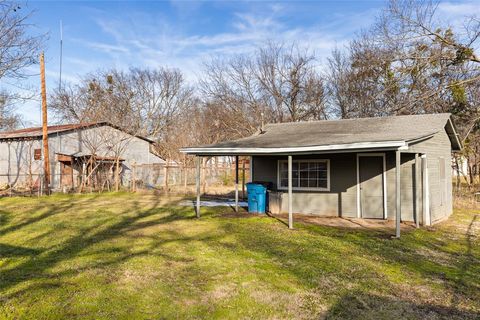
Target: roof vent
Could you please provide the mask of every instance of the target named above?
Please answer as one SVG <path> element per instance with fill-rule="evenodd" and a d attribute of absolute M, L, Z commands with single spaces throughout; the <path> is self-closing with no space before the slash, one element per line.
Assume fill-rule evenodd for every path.
<path fill-rule="evenodd" d="M 264 126 L 264 114 L 265 113 L 261 112 L 261 123 L 260 134 L 261 134 L 265 133 Z"/>

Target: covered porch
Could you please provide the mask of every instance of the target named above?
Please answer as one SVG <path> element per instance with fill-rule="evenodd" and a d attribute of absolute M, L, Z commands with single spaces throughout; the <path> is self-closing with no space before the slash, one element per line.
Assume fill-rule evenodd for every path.
<path fill-rule="evenodd" d="M 412 226 L 430 225 L 429 214 L 427 159 L 426 154 L 410 152 L 403 146 L 387 148 L 318 151 L 314 152 L 286 152 L 252 153 L 247 152 L 211 153 L 195 154 L 197 158 L 195 212 L 199 219 L 201 209 L 201 178 L 200 169 L 202 157 L 215 155 L 234 156 L 237 164 L 235 172 L 235 212 L 239 213 L 239 177 L 238 158 L 242 156 L 250 157 L 251 165 L 250 177 L 253 182 L 267 182 L 273 185 L 268 195 L 270 203 L 269 208 L 270 213 L 288 218 L 288 227 L 293 230 L 296 219 L 304 220 L 326 219 L 325 222 L 334 217 L 343 218 L 343 221 L 360 221 L 364 219 L 375 219 L 395 224 L 395 237 L 401 237 L 401 222 L 409 222 Z"/>

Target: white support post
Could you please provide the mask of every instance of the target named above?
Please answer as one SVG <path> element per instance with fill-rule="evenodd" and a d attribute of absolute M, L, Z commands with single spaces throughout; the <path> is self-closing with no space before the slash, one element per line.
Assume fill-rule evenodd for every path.
<path fill-rule="evenodd" d="M 401 151 L 397 149 L 396 154 L 396 182 L 395 180 L 396 186 L 396 194 L 395 198 L 396 202 L 396 214 L 395 225 L 396 233 L 395 237 L 400 239 L 400 230 L 401 224 L 400 226 L 401 216 L 401 189 L 400 191 L 401 185 L 401 173 L 400 175 L 401 167 Z"/>
<path fill-rule="evenodd" d="M 422 224 L 425 226 L 431 226 L 430 211 L 429 186 L 427 159 L 427 158 L 425 154 L 421 155 L 422 161 L 422 173 L 423 195 L 423 204 L 422 206 L 423 210 L 423 214 L 422 212 L 423 217 Z"/>
<path fill-rule="evenodd" d="M 246 180 L 245 182 L 245 177 L 246 163 L 245 165 L 246 159 L 244 158 L 242 162 L 242 199 L 245 200 L 245 186 Z"/>
<path fill-rule="evenodd" d="M 288 223 L 289 229 L 293 229 L 293 213 L 292 192 L 292 156 L 289 155 L 288 158 Z"/>
<path fill-rule="evenodd" d="M 200 182 L 201 162 L 202 160 L 200 156 L 197 157 L 196 170 L 196 196 L 197 194 L 196 201 L 196 214 L 197 218 L 200 218 L 200 187 L 201 183 Z"/>
<path fill-rule="evenodd" d="M 253 164 L 253 157 L 250 157 L 249 160 L 249 177 L 248 182 L 253 182 L 253 176 L 254 174 L 253 169 L 254 171 Z"/>
<path fill-rule="evenodd" d="M 419 177 L 421 173 L 420 168 L 420 158 L 418 153 L 416 153 L 415 156 L 415 173 L 414 171 L 415 177 L 415 224 L 416 228 L 419 228 L 420 212 L 420 200 L 421 196 L 420 181 L 421 181 Z"/>
<path fill-rule="evenodd" d="M 239 165 L 238 160 L 239 162 L 239 156 L 235 156 L 235 212 L 239 213 L 238 212 L 239 202 Z"/>

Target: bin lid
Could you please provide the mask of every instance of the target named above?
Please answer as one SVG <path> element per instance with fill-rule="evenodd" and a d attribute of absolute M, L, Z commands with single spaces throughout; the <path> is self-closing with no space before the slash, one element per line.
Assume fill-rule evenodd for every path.
<path fill-rule="evenodd" d="M 257 183 L 253 182 L 249 183 L 248 183 L 245 185 L 252 187 L 264 187 L 264 185 L 262 184 Z"/>
<path fill-rule="evenodd" d="M 266 186 L 262 185 L 263 184 L 253 183 L 247 183 L 247 189 L 251 189 L 252 190 L 257 189 L 261 190 L 266 189 Z"/>

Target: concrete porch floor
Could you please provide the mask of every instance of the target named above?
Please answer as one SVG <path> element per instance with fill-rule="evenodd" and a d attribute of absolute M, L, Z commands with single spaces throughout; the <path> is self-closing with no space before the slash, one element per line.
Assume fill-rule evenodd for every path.
<path fill-rule="evenodd" d="M 395 229 L 395 220 L 370 219 L 356 218 L 328 217 L 323 217 L 314 215 L 298 214 L 294 214 L 294 223 L 299 222 L 340 228 L 363 229 L 386 229 L 391 230 Z M 412 222 L 401 222 L 401 229 L 406 231 L 415 229 L 415 224 Z M 288 214 L 268 214 L 269 216 L 280 219 L 283 221 L 288 221 Z"/>
<path fill-rule="evenodd" d="M 299 222 L 303 223 L 340 228 L 353 229 L 387 230 L 391 231 L 395 230 L 395 220 L 372 219 L 354 218 L 330 217 L 324 217 L 315 215 L 301 214 L 294 214 L 293 217 L 294 225 Z M 288 226 L 288 214 L 274 214 L 270 213 L 264 214 L 250 213 L 246 212 L 245 208 L 241 208 L 239 212 L 226 212 L 222 214 L 223 217 L 230 218 L 268 217 L 276 219 Z M 401 222 L 401 231 L 411 231 L 416 229 L 414 222 Z"/>

